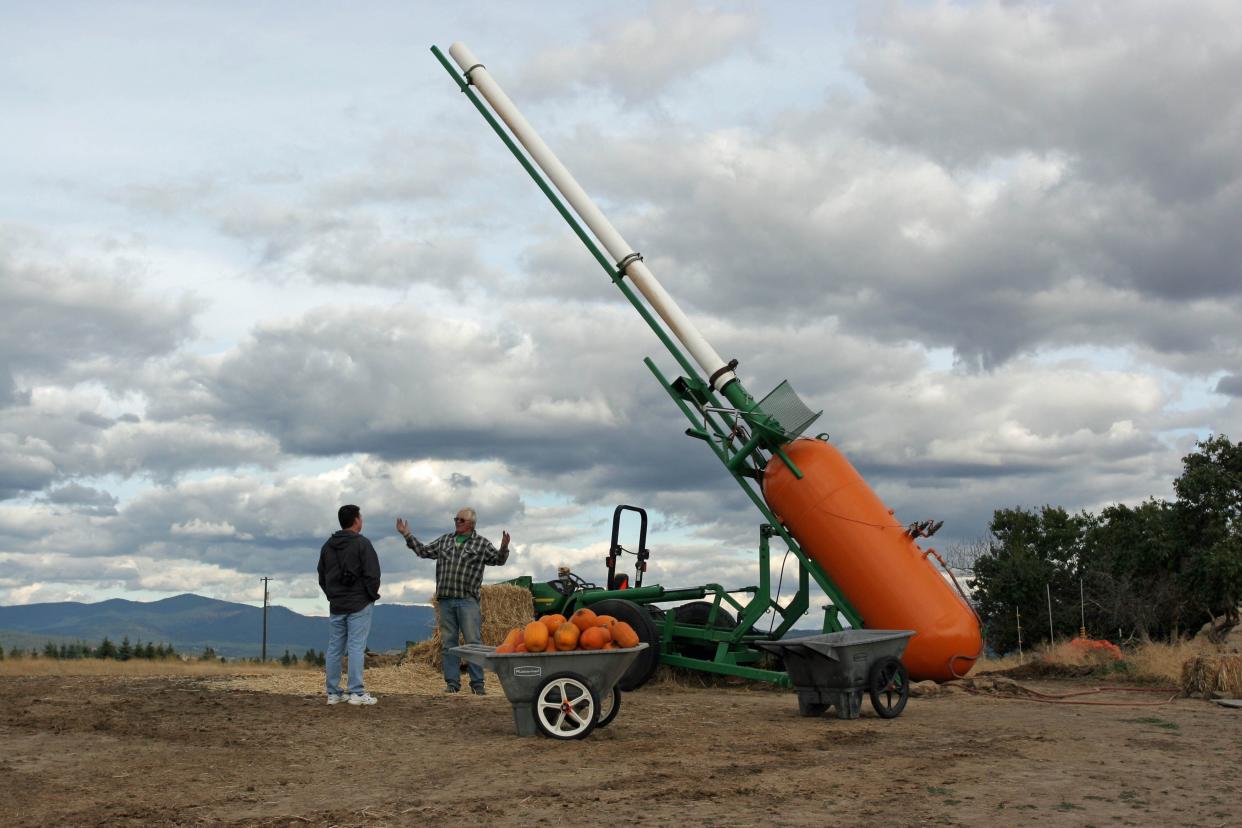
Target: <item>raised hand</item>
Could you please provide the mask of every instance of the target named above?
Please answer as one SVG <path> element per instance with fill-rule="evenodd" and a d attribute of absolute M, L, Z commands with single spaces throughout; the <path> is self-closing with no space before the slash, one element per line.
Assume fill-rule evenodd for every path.
<path fill-rule="evenodd" d="M 404 536 L 404 535 L 409 533 L 409 523 L 404 519 L 399 517 L 396 521 L 396 531 Z"/>
<path fill-rule="evenodd" d="M 505 549 L 509 546 L 510 540 L 510 535 L 506 530 L 502 532 L 502 541 L 500 547 L 501 549 Z"/>

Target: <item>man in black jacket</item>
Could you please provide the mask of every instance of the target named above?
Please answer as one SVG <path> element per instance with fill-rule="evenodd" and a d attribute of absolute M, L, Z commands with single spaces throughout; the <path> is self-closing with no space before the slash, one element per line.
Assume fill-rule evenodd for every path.
<path fill-rule="evenodd" d="M 322 547 L 318 565 L 319 583 L 330 604 L 330 630 L 326 658 L 326 688 L 330 705 L 345 701 L 352 705 L 374 705 L 378 700 L 365 691 L 363 677 L 366 643 L 371 623 L 373 604 L 379 598 L 380 568 L 377 554 L 371 542 L 361 534 L 363 522 L 359 507 L 355 505 L 344 505 L 337 511 L 341 529 L 333 534 Z M 348 696 L 339 688 L 342 654 L 348 652 Z"/>

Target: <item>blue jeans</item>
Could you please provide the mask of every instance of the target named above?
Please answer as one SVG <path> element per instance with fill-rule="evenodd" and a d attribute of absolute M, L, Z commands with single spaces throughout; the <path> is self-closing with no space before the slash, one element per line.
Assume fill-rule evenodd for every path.
<path fill-rule="evenodd" d="M 366 643 L 371 624 L 373 603 L 368 603 L 366 607 L 354 613 L 329 615 L 329 639 L 325 657 L 327 694 L 332 695 L 342 694 L 339 686 L 342 656 L 347 650 L 348 658 L 348 693 L 361 694 L 365 692 L 363 678 Z"/>
<path fill-rule="evenodd" d="M 447 651 L 457 645 L 459 632 L 467 644 L 481 644 L 481 612 L 479 602 L 473 598 L 461 598 L 438 598 L 440 613 L 440 629 L 443 652 L 442 665 L 446 686 L 456 689 L 460 687 L 461 660 Z M 469 663 L 470 686 L 477 689 L 484 687 L 484 675 L 482 667 L 473 663 Z"/>

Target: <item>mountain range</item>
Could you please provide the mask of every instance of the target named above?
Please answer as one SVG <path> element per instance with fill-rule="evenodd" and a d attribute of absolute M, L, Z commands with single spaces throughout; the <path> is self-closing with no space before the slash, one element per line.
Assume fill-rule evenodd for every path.
<path fill-rule="evenodd" d="M 262 608 L 189 594 L 184 594 L 152 602 L 111 599 L 96 603 L 62 602 L 0 607 L 0 646 L 40 647 L 48 640 L 58 643 L 80 640 L 96 646 L 105 636 L 117 643 L 127 636 L 131 642 L 171 643 L 181 654 L 196 655 L 209 646 L 224 657 L 258 657 L 261 651 L 263 625 Z M 367 648 L 377 651 L 405 648 L 406 641 L 419 641 L 432 636 L 436 612 L 431 606 L 376 603 Z M 279 657 L 286 649 L 299 656 L 309 649 L 325 650 L 329 631 L 325 617 L 304 616 L 279 605 L 268 608 L 267 657 Z"/>

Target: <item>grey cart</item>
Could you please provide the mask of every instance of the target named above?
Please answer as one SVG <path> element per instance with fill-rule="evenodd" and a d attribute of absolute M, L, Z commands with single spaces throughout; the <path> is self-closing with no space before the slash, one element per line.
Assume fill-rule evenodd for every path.
<path fill-rule="evenodd" d="M 899 659 L 915 631 L 852 629 L 832 633 L 772 641 L 758 641 L 754 644 L 780 657 L 798 695 L 800 713 L 804 716 L 820 716 L 830 707 L 835 707 L 838 719 L 851 719 L 859 717 L 864 691 L 869 695 L 875 712 L 883 718 L 896 718 L 904 709 L 909 693 L 908 671 Z"/>
<path fill-rule="evenodd" d="M 620 710 L 621 692 L 615 685 L 634 660 L 649 644 L 641 642 L 635 647 L 603 650 L 533 653 L 496 653 L 494 647 L 478 644 L 453 647 L 450 652 L 466 660 L 496 672 L 511 707 L 518 736 L 542 734 L 555 739 L 582 739 L 595 728 L 609 725 Z"/>

